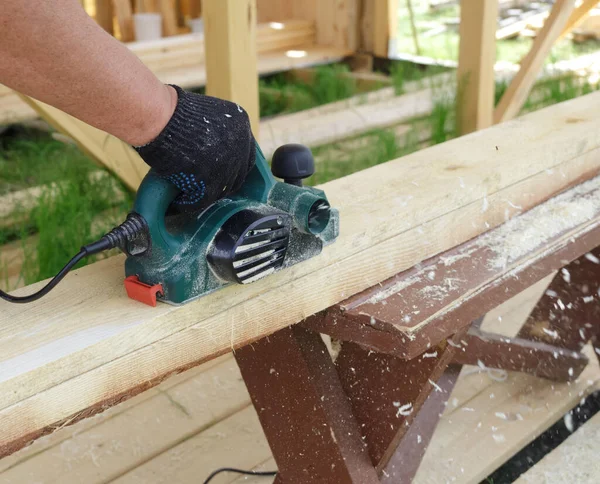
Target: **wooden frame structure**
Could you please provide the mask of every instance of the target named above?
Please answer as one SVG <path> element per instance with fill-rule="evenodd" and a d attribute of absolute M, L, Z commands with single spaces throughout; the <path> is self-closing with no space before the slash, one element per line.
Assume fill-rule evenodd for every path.
<path fill-rule="evenodd" d="M 586 360 L 574 352 L 594 334 L 577 331 L 588 307 L 580 295 L 558 279 L 517 341 L 508 342 L 473 331 L 466 334 L 470 321 L 519 290 L 572 260 L 580 260 L 567 268 L 583 280 L 593 278 L 597 256 L 584 254 L 599 244 L 598 179 L 582 183 L 600 173 L 600 121 L 593 115 L 600 105 L 600 94 L 593 94 L 525 116 L 516 123 L 506 123 L 479 135 L 464 137 L 330 183 L 324 189 L 341 213 L 342 231 L 339 240 L 319 257 L 240 290 L 233 286 L 182 307 L 145 308 L 126 298 L 122 286 L 122 256 L 87 266 L 69 277 L 49 297 L 27 307 L 6 306 L 0 327 L 0 455 L 10 454 L 36 437 L 105 409 L 159 383 L 166 377 L 234 349 L 254 399 L 275 398 L 272 392 L 294 392 L 302 374 L 311 382 L 304 395 L 320 409 L 310 417 L 327 423 L 334 432 L 325 432 L 311 452 L 336 457 L 346 482 L 373 482 L 393 470 L 397 448 L 404 448 L 402 434 L 381 434 L 381 440 L 370 438 L 369 450 L 356 445 L 357 432 L 346 438 L 342 431 L 358 423 L 368 409 L 352 396 L 346 405 L 342 396 L 356 390 L 355 359 L 374 363 L 359 370 L 375 374 L 382 362 L 404 372 L 414 357 L 422 361 L 421 386 L 400 391 L 391 379 L 389 387 L 376 387 L 390 397 L 385 419 L 414 418 L 418 407 L 429 406 L 427 395 L 443 384 L 438 380 L 458 344 L 497 350 L 498 361 L 488 360 L 487 365 L 507 366 L 501 346 L 509 345 L 524 356 L 509 361 L 511 368 L 561 380 L 576 377 Z M 346 340 L 334 365 L 326 359 L 315 329 Z M 540 322 L 558 304 L 555 294 L 572 313 L 540 331 Z M 295 464 L 274 449 L 283 475 L 294 475 Z M 266 385 L 284 377 L 294 359 L 292 385 Z M 526 353 L 534 350 L 543 364 L 533 369 Z M 523 227 L 534 227 L 530 243 L 523 245 Z M 472 362 L 477 353 L 454 360 L 458 363 Z M 435 294 L 423 305 L 421 290 Z M 263 412 L 265 431 L 270 436 L 269 416 Z M 301 419 L 296 422 L 298 435 L 307 430 Z M 347 412 L 343 423 L 331 408 Z M 285 328 L 325 309 L 299 326 Z M 271 340 L 247 346 L 280 330 Z M 391 307 L 404 308 L 401 316 L 387 311 Z M 508 217 L 534 209 L 504 224 Z M 548 198 L 572 186 L 571 190 L 553 199 Z M 560 224 L 547 224 L 561 214 Z M 268 350 L 277 341 L 280 351 Z M 424 264 L 414 264 L 441 253 Z M 415 310 L 412 299 L 421 298 Z M 297 445 L 310 442 L 297 438 Z M 449 344 L 443 342 L 458 333 Z"/>
<path fill-rule="evenodd" d="M 519 70 L 512 80 L 496 107 L 494 105 L 494 79 L 495 41 L 497 37 L 496 20 L 498 13 L 498 0 L 462 0 L 461 5 L 460 47 L 457 76 L 459 88 L 459 104 L 458 121 L 461 133 L 465 134 L 480 129 L 514 118 L 522 108 L 542 68 L 543 64 L 555 42 L 565 36 L 583 20 L 588 12 L 599 3 L 594 0 L 586 0 L 575 9 L 576 0 L 557 0 L 529 52 L 522 60 Z"/>

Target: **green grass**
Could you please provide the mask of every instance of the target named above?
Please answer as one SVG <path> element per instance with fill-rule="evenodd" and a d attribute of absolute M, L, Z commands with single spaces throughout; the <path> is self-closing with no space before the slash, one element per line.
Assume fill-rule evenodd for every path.
<path fill-rule="evenodd" d="M 418 150 L 420 146 L 418 140 L 418 128 L 415 124 L 405 135 L 398 136 L 393 129 L 379 129 L 366 133 L 351 140 L 347 140 L 313 149 L 317 167 L 316 172 L 307 182 L 310 186 L 321 184 L 371 167 L 408 154 Z"/>
<path fill-rule="evenodd" d="M 133 202 L 130 194 L 123 197 L 124 189 L 111 177 L 90 177 L 91 172 L 98 169 L 92 162 L 79 152 L 76 148 L 54 140 L 49 134 L 36 132 L 20 132 L 13 136 L 4 136 L 0 141 L 5 149 L 0 156 L 0 178 L 5 186 L 20 188 L 57 182 L 53 188 L 45 190 L 39 203 L 25 222 L 7 229 L 0 229 L 0 244 L 13 240 L 21 240 L 25 254 L 25 261 L 20 278 L 27 284 L 52 276 L 77 252 L 81 246 L 98 238 L 110 228 L 112 223 L 125 215 Z M 116 215 L 110 218 L 105 214 L 109 210 Z M 80 265 L 92 262 L 94 258 L 83 261 Z"/>
<path fill-rule="evenodd" d="M 284 113 L 290 113 L 349 98 L 358 93 L 356 82 L 352 77 L 344 75 L 350 72 L 349 67 L 344 64 L 334 64 L 314 68 L 315 75 L 312 82 L 305 82 L 299 79 L 291 80 L 287 74 L 279 74 L 260 81 L 261 92 L 260 101 L 260 111 L 261 117 Z"/>
<path fill-rule="evenodd" d="M 54 140 L 49 134 L 38 131 L 14 128 L 13 133 L 0 137 L 0 195 L 32 186 L 44 185 L 56 180 L 61 173 L 66 173 L 71 169 L 83 171 L 89 171 L 94 168 L 94 164 L 76 148 Z"/>
<path fill-rule="evenodd" d="M 405 86 L 407 82 L 423 81 L 427 78 L 443 72 L 447 72 L 449 70 L 442 66 L 420 66 L 410 62 L 400 61 L 393 61 L 390 67 L 390 76 L 397 95 L 405 94 Z"/>

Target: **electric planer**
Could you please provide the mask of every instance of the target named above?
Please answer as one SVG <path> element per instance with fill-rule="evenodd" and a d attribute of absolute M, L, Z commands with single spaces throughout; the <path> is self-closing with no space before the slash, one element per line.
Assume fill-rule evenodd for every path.
<path fill-rule="evenodd" d="M 338 210 L 331 208 L 324 191 L 302 185 L 302 180 L 314 174 L 314 160 L 309 148 L 296 144 L 287 144 L 277 149 L 273 156 L 271 171 L 260 148 L 256 147 L 256 162 L 240 190 L 230 197 L 218 200 L 201 213 L 169 215 L 169 207 L 179 192 L 174 185 L 150 171 L 141 184 L 129 220 L 147 226 L 121 247 L 128 256 L 125 263 L 126 280 L 125 285 L 129 297 L 154 306 L 158 300 L 177 305 L 188 302 L 230 284 L 247 284 L 263 278 L 275 272 L 318 255 L 324 246 L 333 242 L 339 234 L 339 219 Z M 284 182 L 276 181 L 274 177 L 282 178 Z"/>
<path fill-rule="evenodd" d="M 256 146 L 256 162 L 241 188 L 234 195 L 218 200 L 200 213 L 176 213 L 171 204 L 180 193 L 177 187 L 151 170 L 141 183 L 132 210 L 125 221 L 98 240 L 82 247 L 60 272 L 41 289 L 31 295 L 17 296 L 0 291 L 0 298 L 13 303 L 29 303 L 41 298 L 56 286 L 78 262 L 87 256 L 115 248 L 121 249 L 127 256 L 125 263 L 125 288 L 130 298 L 155 307 L 158 300 L 177 305 L 183 304 L 230 284 L 249 284 L 275 272 L 318 255 L 325 245 L 332 243 L 339 235 L 339 213 L 330 206 L 324 191 L 302 185 L 302 180 L 314 174 L 314 160 L 308 147 L 290 143 L 277 149 L 273 156 L 271 172 L 260 148 Z M 283 182 L 276 181 L 274 177 L 282 178 Z"/>

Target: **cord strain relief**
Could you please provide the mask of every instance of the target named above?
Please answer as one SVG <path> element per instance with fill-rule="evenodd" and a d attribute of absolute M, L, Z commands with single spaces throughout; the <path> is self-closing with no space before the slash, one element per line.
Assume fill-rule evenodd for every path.
<path fill-rule="evenodd" d="M 121 224 L 113 229 L 103 237 L 110 242 L 112 248 L 116 247 L 129 254 L 133 252 L 138 253 L 145 252 L 149 247 L 149 229 L 146 220 L 139 214 L 133 212 L 128 214 L 126 220 Z M 131 250 L 135 245 L 135 251 Z"/>

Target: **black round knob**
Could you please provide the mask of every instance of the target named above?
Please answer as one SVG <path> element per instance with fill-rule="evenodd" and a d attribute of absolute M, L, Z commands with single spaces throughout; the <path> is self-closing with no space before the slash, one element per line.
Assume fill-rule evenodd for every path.
<path fill-rule="evenodd" d="M 284 180 L 286 183 L 298 186 L 302 186 L 302 179 L 309 177 L 314 174 L 315 170 L 313 155 L 308 147 L 300 144 L 288 144 L 280 146 L 274 153 L 272 160 L 272 171 L 273 175 Z"/>

